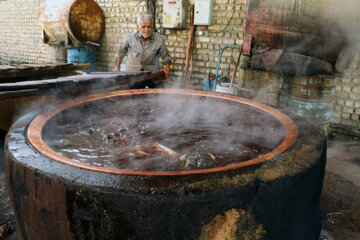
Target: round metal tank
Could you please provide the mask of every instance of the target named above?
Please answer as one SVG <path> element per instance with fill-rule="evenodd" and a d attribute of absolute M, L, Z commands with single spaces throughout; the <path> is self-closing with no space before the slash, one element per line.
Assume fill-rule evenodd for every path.
<path fill-rule="evenodd" d="M 62 42 L 68 42 L 69 37 L 73 42 L 98 42 L 103 35 L 105 23 L 103 12 L 97 3 L 92 0 L 65 0 L 61 1 L 53 0 L 46 0 L 41 6 L 38 13 L 38 19 L 44 31 L 51 41 L 52 40 Z"/>
<path fill-rule="evenodd" d="M 49 108 L 42 113 L 33 112 L 25 115 L 14 124 L 7 135 L 5 147 L 5 166 L 7 187 L 13 207 L 20 239 L 200 239 L 211 240 L 234 239 L 302 239 L 318 239 L 321 228 L 319 205 L 325 166 L 326 152 L 326 139 L 319 128 L 315 127 L 305 119 L 295 116 L 291 118 L 277 110 L 265 105 L 225 94 L 201 91 L 166 89 L 150 89 L 148 90 L 132 90 L 93 95 L 69 101 Z M 262 130 L 259 138 L 264 137 L 275 144 L 269 152 L 252 159 L 223 166 L 193 170 L 167 171 L 130 170 L 82 163 L 68 158 L 48 146 L 42 135 L 46 136 L 47 123 L 54 122 L 48 129 L 64 129 L 65 122 L 58 122 L 59 118 L 71 116 L 84 107 L 84 111 L 79 113 L 79 121 L 89 119 L 86 113 L 100 102 L 117 104 L 122 107 L 126 101 L 134 101 L 137 106 L 149 97 L 166 97 L 160 107 L 174 108 L 173 104 L 183 105 L 188 99 L 209 100 L 226 104 L 229 108 L 228 116 L 244 111 L 248 113 L 240 114 L 246 119 L 253 115 L 262 116 L 254 126 L 259 126 Z M 251 133 L 252 126 L 239 129 L 239 137 Z M 214 113 L 208 107 L 201 110 L 207 116 Z M 219 132 L 226 132 L 226 126 L 219 125 Z M 114 112 L 111 116 L 121 116 Z M 124 120 L 130 115 L 124 114 Z M 170 99 L 175 96 L 176 102 Z M 269 120 L 264 123 L 263 117 Z M 279 127 L 273 129 L 274 124 Z"/>
<path fill-rule="evenodd" d="M 280 91 L 279 103 L 279 107 L 286 110 L 301 116 L 307 117 L 313 121 L 326 131 L 329 125 L 330 118 L 333 111 L 333 104 L 335 100 L 335 94 L 336 84 L 339 79 L 335 76 L 323 76 L 319 75 L 317 76 L 284 76 L 282 87 Z"/>
<path fill-rule="evenodd" d="M 266 43 L 271 47 L 277 49 L 283 49 L 287 52 L 296 53 L 321 59 L 334 65 L 341 50 L 347 47 L 352 47 L 358 39 L 358 28 L 360 21 L 357 13 L 360 8 L 360 3 L 356 0 L 349 0 L 345 2 L 340 0 L 250 0 L 247 7 L 245 30 L 245 34 L 252 34 L 254 43 Z"/>

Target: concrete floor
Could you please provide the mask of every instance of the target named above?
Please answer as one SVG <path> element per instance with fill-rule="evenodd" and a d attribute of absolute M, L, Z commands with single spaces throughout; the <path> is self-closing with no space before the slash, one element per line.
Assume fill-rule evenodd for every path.
<path fill-rule="evenodd" d="M 360 240 L 360 138 L 335 134 L 330 137 L 328 143 L 326 171 L 321 202 L 321 214 L 323 218 L 323 226 L 322 239 L 337 240 Z"/>
<path fill-rule="evenodd" d="M 328 146 L 327 164 L 321 203 L 321 214 L 323 218 L 323 229 L 320 238 L 322 240 L 360 240 L 360 138 L 336 134 L 329 137 Z M 4 132 L 0 132 L 0 222 L 4 221 L 8 221 L 11 226 L 11 230 L 4 240 L 13 240 L 17 239 L 17 235 L 15 223 L 10 203 L 7 194 L 5 186 L 5 175 L 3 169 L 3 148 Z"/>
<path fill-rule="evenodd" d="M 328 142 L 327 161 L 326 170 L 335 174 L 342 176 L 347 180 L 352 182 L 355 186 L 360 187 L 360 137 L 355 137 L 340 135 L 332 134 L 330 138 L 335 138 Z"/>

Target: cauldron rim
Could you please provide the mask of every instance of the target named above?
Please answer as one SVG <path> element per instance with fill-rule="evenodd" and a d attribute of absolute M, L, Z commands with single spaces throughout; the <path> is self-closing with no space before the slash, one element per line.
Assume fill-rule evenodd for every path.
<path fill-rule="evenodd" d="M 290 147 L 296 141 L 298 134 L 298 128 L 291 118 L 277 109 L 261 103 L 255 102 L 242 98 L 236 96 L 218 93 L 195 90 L 173 89 L 142 89 L 138 90 L 127 90 L 102 93 L 78 98 L 59 104 L 52 108 L 39 114 L 31 121 L 26 132 L 28 143 L 41 154 L 53 160 L 73 166 L 88 170 L 102 172 L 125 175 L 152 176 L 170 176 L 183 175 L 204 174 L 229 171 L 238 169 L 244 167 L 262 163 L 280 154 Z M 42 137 L 42 129 L 50 119 L 59 113 L 65 110 L 78 105 L 97 100 L 115 97 L 123 97 L 143 94 L 181 94 L 197 96 L 202 96 L 228 100 L 250 106 L 268 114 L 281 123 L 285 130 L 285 138 L 278 146 L 271 151 L 259 157 L 238 163 L 230 164 L 225 166 L 206 169 L 179 171 L 138 171 L 104 167 L 78 162 L 61 155 L 49 147 L 44 141 Z"/>

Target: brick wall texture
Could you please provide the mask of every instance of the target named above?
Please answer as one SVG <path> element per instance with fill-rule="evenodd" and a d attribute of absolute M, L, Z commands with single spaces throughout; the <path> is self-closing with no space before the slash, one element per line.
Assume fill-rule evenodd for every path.
<path fill-rule="evenodd" d="M 38 10 L 43 0 L 0 0 L 0 60 L 9 61 L 21 61 L 37 63 L 47 63 L 49 54 L 49 46 L 42 43 L 42 30 L 37 20 Z M 195 33 L 195 45 L 192 70 L 191 89 L 202 89 L 202 80 L 208 76 L 209 72 L 215 73 L 219 54 L 222 47 L 232 45 L 242 45 L 242 26 L 245 10 L 246 0 L 214 0 L 214 9 L 213 13 L 214 23 L 205 30 L 197 29 Z M 100 42 L 101 46 L 97 49 L 96 71 L 111 71 L 115 65 L 116 53 L 117 48 L 127 33 L 133 31 L 136 27 L 136 16 L 146 12 L 146 1 L 120 0 L 95 0 L 103 10 L 105 17 L 105 32 Z M 360 131 L 359 119 L 360 111 L 360 72 L 359 56 L 338 84 L 333 116 L 331 120 L 334 125 Z M 189 29 L 178 30 L 161 28 L 162 20 L 162 1 L 156 1 L 156 10 L 157 16 L 156 27 L 164 37 L 170 53 L 174 60 L 171 66 L 172 74 L 170 81 L 174 86 L 181 86 L 186 63 L 186 51 Z M 231 77 L 233 73 L 239 50 L 235 49 L 227 49 L 222 56 L 219 75 Z"/>
<path fill-rule="evenodd" d="M 355 58 L 349 68 L 345 72 L 342 78 L 338 82 L 336 87 L 335 96 L 336 100 L 335 101 L 333 113 L 331 118 L 331 122 L 333 126 L 338 127 L 345 128 L 351 131 L 355 131 L 356 133 L 360 133 L 360 51 L 358 51 Z"/>

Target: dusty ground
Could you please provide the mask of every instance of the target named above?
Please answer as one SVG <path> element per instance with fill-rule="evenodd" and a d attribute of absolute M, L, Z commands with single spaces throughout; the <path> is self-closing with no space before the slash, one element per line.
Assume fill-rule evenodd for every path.
<path fill-rule="evenodd" d="M 321 203 L 321 214 L 323 218 L 323 229 L 320 238 L 322 240 L 360 240 L 360 138 L 341 135 L 332 135 L 328 142 L 328 153 L 326 171 Z M 3 169 L 3 148 L 4 132 L 0 132 L 0 223 L 7 220 L 11 226 L 11 230 L 4 240 L 13 240 L 17 239 L 16 227 L 11 207 L 5 187 L 5 175 Z"/>
<path fill-rule="evenodd" d="M 360 240 L 360 138 L 341 135 L 336 135 L 329 139 L 328 145 L 326 171 L 321 202 L 321 214 L 323 218 L 323 227 L 322 238 L 334 240 Z"/>

